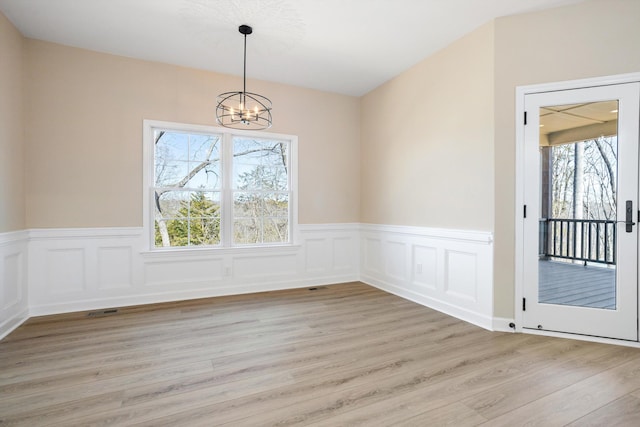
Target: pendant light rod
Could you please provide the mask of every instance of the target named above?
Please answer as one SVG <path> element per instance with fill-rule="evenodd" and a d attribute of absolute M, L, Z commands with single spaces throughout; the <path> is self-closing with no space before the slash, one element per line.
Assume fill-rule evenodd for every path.
<path fill-rule="evenodd" d="M 246 65 L 247 59 L 246 61 L 247 55 L 246 56 L 247 44 L 247 35 L 248 34 L 244 33 L 244 59 L 243 78 L 243 92 L 246 92 Z"/>
<path fill-rule="evenodd" d="M 243 70 L 243 93 L 246 93 L 246 82 L 247 50 L 247 35 L 252 34 L 252 27 L 247 25 L 241 25 L 238 29 L 240 33 L 244 35 L 244 60 L 243 65 L 244 63 Z"/>

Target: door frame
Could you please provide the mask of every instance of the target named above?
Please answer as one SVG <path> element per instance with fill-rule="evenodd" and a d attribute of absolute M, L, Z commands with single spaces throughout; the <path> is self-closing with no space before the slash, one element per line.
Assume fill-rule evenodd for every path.
<path fill-rule="evenodd" d="M 612 343 L 635 347 L 640 347 L 640 342 L 636 342 L 559 332 L 541 331 L 523 328 L 523 318 L 522 303 L 524 292 L 524 218 L 523 212 L 524 206 L 524 188 L 525 182 L 524 175 L 525 155 L 524 157 L 525 131 L 524 121 L 525 115 L 525 95 L 554 91 L 585 88 L 628 83 L 640 82 L 640 72 L 625 74 L 585 79 L 521 86 L 516 86 L 515 103 L 515 203 L 514 211 L 515 217 L 515 294 L 514 306 L 515 332 L 560 337 L 606 343 Z M 640 291 L 638 304 L 640 308 Z"/>

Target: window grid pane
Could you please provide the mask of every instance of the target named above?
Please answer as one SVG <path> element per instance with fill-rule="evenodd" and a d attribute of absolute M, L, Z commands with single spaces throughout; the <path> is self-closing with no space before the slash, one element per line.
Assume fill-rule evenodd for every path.
<path fill-rule="evenodd" d="M 233 180 L 232 184 L 233 194 L 233 243 L 237 245 L 280 243 L 290 243 L 289 228 L 289 202 L 290 198 L 288 169 L 289 144 L 283 141 L 238 137 L 233 137 Z"/>
<path fill-rule="evenodd" d="M 221 136 L 155 129 L 154 134 L 154 158 L 155 186 L 154 191 L 155 227 L 154 243 L 156 247 L 176 247 L 210 245 L 220 245 L 221 205 Z"/>

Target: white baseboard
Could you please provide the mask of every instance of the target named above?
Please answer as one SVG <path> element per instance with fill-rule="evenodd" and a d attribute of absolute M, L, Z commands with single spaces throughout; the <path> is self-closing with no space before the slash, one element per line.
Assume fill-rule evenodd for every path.
<path fill-rule="evenodd" d="M 493 319 L 489 316 L 484 315 L 468 310 L 457 307 L 453 305 L 399 286 L 388 283 L 385 283 L 370 277 L 362 277 L 361 281 L 369 285 L 422 305 L 483 328 L 489 330 L 493 330 Z"/>
<path fill-rule="evenodd" d="M 253 285 L 218 287 L 211 289 L 194 289 L 181 291 L 150 293 L 142 295 L 126 296 L 119 296 L 82 300 L 66 303 L 31 306 L 28 313 L 32 316 L 38 316 L 111 308 L 160 303 L 205 298 L 284 290 L 305 288 L 358 281 L 353 276 L 335 276 L 331 278 L 301 280 L 296 280 L 289 282 L 260 283 Z"/>
<path fill-rule="evenodd" d="M 510 318 L 505 318 L 493 317 L 493 325 L 492 330 L 499 332 L 516 332 L 515 320 Z"/>
<path fill-rule="evenodd" d="M 23 311 L 11 316 L 4 321 L 0 326 L 0 340 L 1 340 L 8 335 L 25 322 L 30 318 L 28 309 L 23 310 Z"/>

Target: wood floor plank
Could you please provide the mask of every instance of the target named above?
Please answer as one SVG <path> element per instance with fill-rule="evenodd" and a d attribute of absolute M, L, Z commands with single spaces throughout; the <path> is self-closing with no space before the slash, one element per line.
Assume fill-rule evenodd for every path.
<path fill-rule="evenodd" d="M 122 390 L 134 388 L 140 384 L 155 383 L 162 381 L 178 381 L 196 376 L 200 378 L 212 375 L 213 368 L 209 360 L 172 367 L 163 370 L 145 371 L 140 372 L 135 370 L 126 374 L 108 379 L 92 380 L 85 378 L 81 379 L 74 377 L 63 379 L 46 384 L 39 384 L 36 388 L 32 387 L 21 393 L 11 390 L 3 391 L 12 397 L 0 399 L 0 414 L 9 415 L 34 411 L 49 406 L 63 403 L 69 400 L 100 396 L 115 392 L 121 392 L 121 403 L 126 397 L 127 391 Z"/>
<path fill-rule="evenodd" d="M 20 411 L 14 414 L 8 414 L 0 411 L 0 424 L 4 426 L 50 426 L 58 420 L 66 420 L 93 413 L 108 410 L 115 410 L 121 406 L 122 396 L 122 392 L 116 392 L 89 398 L 74 398 L 66 399 L 64 402 L 50 405 L 37 410 Z M 72 425 L 67 421 L 63 421 L 68 425 Z"/>
<path fill-rule="evenodd" d="M 640 349 L 521 334 L 493 333 L 357 282 L 322 287 L 317 290 L 300 289 L 122 308 L 117 315 L 89 318 L 83 312 L 33 318 L 0 342 L 0 425 L 34 426 L 173 426 L 364 425 L 521 425 L 527 423 L 547 425 L 596 425 L 606 419 L 624 425 L 634 421 L 640 394 Z"/>
<path fill-rule="evenodd" d="M 630 395 L 626 395 L 590 413 L 568 425 L 568 427 L 592 427 L 607 426 L 611 427 L 616 426 L 636 426 L 640 425 L 640 398 Z"/>
<path fill-rule="evenodd" d="M 577 345 L 569 352 L 563 352 L 557 363 L 550 363 L 532 371 L 516 382 L 505 382 L 461 401 L 488 419 L 492 419 L 533 402 L 550 394 L 561 390 L 573 384 L 588 378 L 608 368 L 630 361 L 637 357 L 638 349 L 622 348 L 613 353 L 609 347 L 583 342 L 572 342 Z M 521 386 L 521 382 L 527 384 L 526 388 Z"/>
<path fill-rule="evenodd" d="M 396 424 L 398 426 L 431 426 L 435 427 L 444 426 L 454 426 L 458 427 L 471 426 L 476 426 L 486 421 L 482 416 L 472 409 L 459 402 L 454 403 L 431 410 L 423 412 L 416 416 Z"/>
<path fill-rule="evenodd" d="M 496 426 L 506 426 L 520 424 L 532 425 L 563 426 L 583 417 L 596 409 L 603 407 L 615 401 L 636 390 L 640 381 L 640 358 L 636 357 L 635 359 L 587 378 L 528 404 L 491 420 L 487 425 Z"/>

